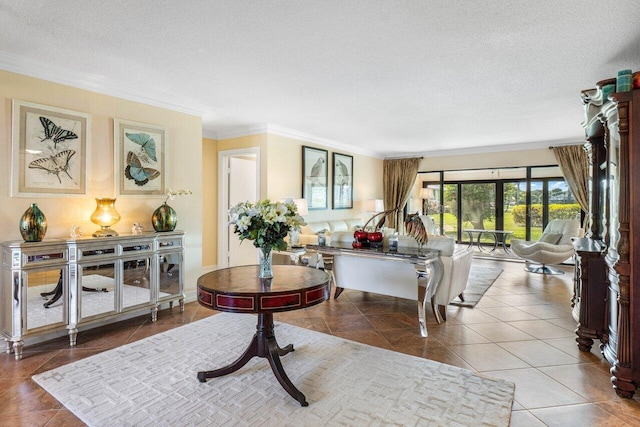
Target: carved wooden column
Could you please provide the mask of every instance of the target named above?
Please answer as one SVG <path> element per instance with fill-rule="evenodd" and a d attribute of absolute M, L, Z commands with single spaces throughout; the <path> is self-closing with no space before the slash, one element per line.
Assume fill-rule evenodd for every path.
<path fill-rule="evenodd" d="M 609 269 L 610 294 L 612 298 L 618 291 L 617 303 L 617 345 L 615 349 L 616 360 L 611 371 L 613 375 L 612 380 L 616 393 L 622 397 L 631 398 L 635 392 L 636 386 L 633 373 L 631 315 L 630 310 L 631 274 L 630 253 L 630 217 L 631 213 L 630 196 L 630 178 L 629 119 L 629 100 L 632 93 L 614 94 L 614 101 L 609 109 L 605 113 L 608 119 L 610 134 L 611 151 L 616 143 L 616 123 L 619 140 L 619 150 L 617 158 L 617 182 L 618 188 L 617 201 L 617 215 L 612 211 L 609 241 L 611 242 L 606 259 Z M 617 216 L 617 228 L 615 219 Z"/>

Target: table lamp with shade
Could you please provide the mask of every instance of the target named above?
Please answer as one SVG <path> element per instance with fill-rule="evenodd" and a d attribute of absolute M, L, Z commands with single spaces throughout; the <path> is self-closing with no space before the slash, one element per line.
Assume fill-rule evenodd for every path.
<path fill-rule="evenodd" d="M 298 215 L 303 217 L 308 214 L 308 207 L 306 199 L 300 198 L 295 198 L 297 199 L 292 199 L 297 208 Z M 295 227 L 290 230 L 289 235 L 289 242 L 292 247 L 300 247 L 299 241 L 300 229 L 299 227 Z"/>
<path fill-rule="evenodd" d="M 435 198 L 434 191 L 432 188 L 422 188 L 421 192 L 422 204 L 423 202 L 422 210 L 424 215 L 428 215 L 429 213 L 429 201 Z"/>
<path fill-rule="evenodd" d="M 368 199 L 365 206 L 367 212 L 373 213 L 377 213 L 385 211 L 384 210 L 384 203 L 382 199 Z"/>

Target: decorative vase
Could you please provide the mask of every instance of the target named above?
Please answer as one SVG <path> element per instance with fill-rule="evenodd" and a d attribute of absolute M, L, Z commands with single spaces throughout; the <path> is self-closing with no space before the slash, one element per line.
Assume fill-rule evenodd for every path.
<path fill-rule="evenodd" d="M 261 255 L 259 277 L 262 278 L 273 278 L 272 263 L 272 247 L 260 247 Z"/>
<path fill-rule="evenodd" d="M 42 240 L 47 230 L 47 223 L 45 215 L 39 208 L 36 203 L 32 203 L 22 216 L 20 220 L 19 227 L 21 235 L 25 242 L 38 242 Z"/>
<path fill-rule="evenodd" d="M 152 216 L 152 224 L 154 229 L 158 232 L 162 232 L 173 231 L 177 224 L 177 214 L 173 208 L 166 204 L 166 202 L 155 210 Z"/>

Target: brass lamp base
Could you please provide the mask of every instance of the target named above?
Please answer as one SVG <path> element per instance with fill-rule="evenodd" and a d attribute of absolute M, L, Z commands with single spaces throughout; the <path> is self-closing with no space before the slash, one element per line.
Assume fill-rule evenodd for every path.
<path fill-rule="evenodd" d="M 120 235 L 116 232 L 117 231 L 111 229 L 107 226 L 108 227 L 103 227 L 92 234 L 93 237 L 112 237 Z"/>

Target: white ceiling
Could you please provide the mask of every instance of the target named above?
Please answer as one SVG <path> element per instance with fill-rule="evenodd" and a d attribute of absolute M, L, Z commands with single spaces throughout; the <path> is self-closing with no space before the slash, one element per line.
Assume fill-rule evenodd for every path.
<path fill-rule="evenodd" d="M 636 0 L 605 2 L 598 0 L 439 0 L 379 0 L 375 1 L 321 0 L 261 1 L 223 0 L 57 0 L 0 0 L 0 68 L 203 116 L 203 135 L 220 138 L 247 133 L 249 129 L 267 129 L 383 157 L 398 157 L 449 152 L 530 148 L 583 140 L 580 92 L 626 68 L 640 70 L 640 6 Z"/>

